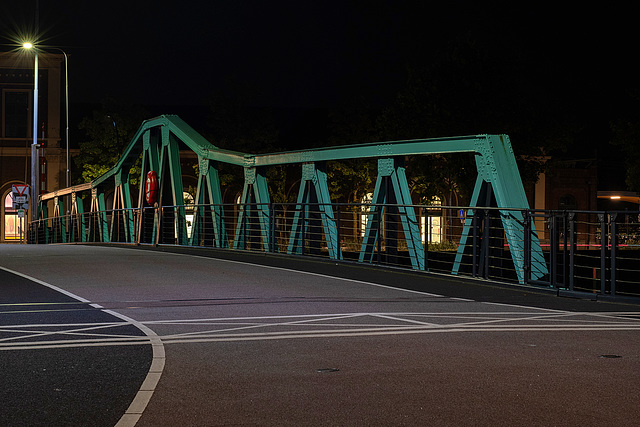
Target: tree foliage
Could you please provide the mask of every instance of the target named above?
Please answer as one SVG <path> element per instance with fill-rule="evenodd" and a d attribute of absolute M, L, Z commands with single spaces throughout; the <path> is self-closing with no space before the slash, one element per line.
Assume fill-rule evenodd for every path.
<path fill-rule="evenodd" d="M 80 122 L 79 127 L 83 135 L 79 144 L 80 152 L 74 159 L 76 166 L 75 170 L 81 170 L 81 177 L 75 177 L 75 182 L 90 182 L 107 172 L 116 164 L 123 152 L 142 123 L 149 115 L 144 108 L 126 103 L 118 102 L 112 99 L 106 99 L 99 110 L 94 110 L 91 116 L 87 116 Z M 136 186 L 140 170 L 140 163 L 132 169 L 131 183 Z"/>
<path fill-rule="evenodd" d="M 625 180 L 628 190 L 640 193 L 640 123 L 631 120 L 621 119 L 612 123 L 613 136 L 612 143 L 620 147 L 624 155 L 625 171 Z"/>

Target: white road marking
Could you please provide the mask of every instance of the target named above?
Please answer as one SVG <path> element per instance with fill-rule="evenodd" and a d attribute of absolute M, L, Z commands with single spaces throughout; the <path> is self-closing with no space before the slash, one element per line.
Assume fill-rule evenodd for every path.
<path fill-rule="evenodd" d="M 153 357 L 151 366 L 143 383 L 128 409 L 115 426 L 120 427 L 133 427 L 137 423 L 150 400 L 164 369 L 165 361 L 165 355 L 163 343 L 154 331 L 145 325 L 133 319 L 114 311 L 105 309 L 104 312 L 122 320 L 127 324 L 135 326 L 144 333 L 145 337 L 131 336 L 122 336 L 97 339 L 71 340 L 71 339 L 47 341 L 41 343 L 48 348 L 77 347 L 79 342 L 84 345 L 118 345 L 135 343 L 147 345 L 151 343 Z M 56 286 L 24 274 L 0 266 L 2 270 L 42 285 L 83 303 L 88 303 L 96 309 L 101 309 L 101 306 Z M 113 327 L 102 324 L 93 328 L 89 327 L 79 328 L 71 323 L 71 329 L 60 331 L 42 331 L 34 335 L 30 330 L 24 338 L 29 340 L 37 336 L 64 334 L 84 335 L 80 331 L 88 331 L 103 327 Z M 4 347 L 1 343 L 0 350 L 24 349 L 41 348 L 37 345 L 41 342 L 34 342 L 29 344 L 16 345 Z M 1 329 L 9 329 L 4 325 Z M 57 329 L 61 325 L 55 325 Z"/>
<path fill-rule="evenodd" d="M 601 313 L 569 312 L 544 315 L 508 312 L 492 313 L 464 313 L 465 322 L 447 322 L 460 319 L 459 313 L 349 313 L 313 315 L 268 316 L 200 319 L 172 319 L 137 322 L 143 329 L 153 325 L 156 329 L 187 328 L 192 330 L 153 336 L 153 344 L 160 345 L 203 342 L 246 341 L 300 338 L 353 337 L 360 336 L 472 332 L 477 333 L 516 332 L 618 331 L 640 330 L 638 319 L 625 317 L 629 313 L 612 313 L 604 318 Z M 37 333 L 53 337 L 58 334 L 64 335 L 65 339 L 33 341 L 33 331 L 19 325 L 2 327 L 2 331 L 24 334 L 0 341 L 0 350 L 61 348 L 105 345 L 140 345 L 149 343 L 149 337 L 91 333 L 96 329 L 131 323 L 109 323 L 90 328 L 80 328 L 78 324 L 48 325 L 56 330 L 47 331 L 43 325 L 38 325 Z M 381 325 L 376 319 L 390 320 Z"/>
<path fill-rule="evenodd" d="M 48 287 L 119 318 L 143 331 L 147 337 L 113 334 L 104 335 L 94 332 L 100 328 L 118 327 L 120 323 L 99 324 L 35 325 L 31 328 L 25 325 L 1 326 L 0 331 L 20 334 L 0 341 L 0 350 L 60 348 L 92 346 L 131 345 L 147 345 L 151 342 L 153 349 L 153 361 L 147 377 L 131 405 L 118 424 L 119 427 L 128 427 L 136 424 L 147 405 L 161 376 L 165 363 L 165 344 L 173 344 L 294 339 L 442 333 L 556 332 L 575 331 L 640 331 L 640 320 L 637 313 L 584 313 L 488 302 L 482 304 L 489 307 L 498 306 L 517 311 L 457 312 L 435 312 L 431 313 L 409 312 L 333 313 L 329 314 L 210 318 L 200 319 L 170 319 L 138 321 L 42 281 L 0 266 L 1 269 Z M 481 307 L 476 301 L 460 298 L 448 298 L 441 295 L 316 273 L 230 260 L 217 259 L 196 255 L 170 253 L 224 263 L 249 265 L 263 269 L 276 270 L 387 289 L 429 297 L 443 301 L 467 302 Z M 167 331 L 162 336 L 149 328 Z M 46 337 L 53 339 L 34 341 L 35 336 L 39 339 Z M 61 334 L 65 339 L 54 339 Z M 159 311 L 166 307 L 154 307 Z"/>

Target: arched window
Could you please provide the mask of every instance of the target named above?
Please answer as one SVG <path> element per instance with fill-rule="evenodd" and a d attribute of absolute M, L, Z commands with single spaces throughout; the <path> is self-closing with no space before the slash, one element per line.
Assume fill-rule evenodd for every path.
<path fill-rule="evenodd" d="M 13 208 L 13 199 L 10 191 L 4 197 L 3 211 L 4 209 L 4 240 L 20 240 L 21 236 L 22 228 L 24 224 L 25 220 L 18 217 L 18 211 Z"/>
<path fill-rule="evenodd" d="M 561 197 L 559 201 L 559 210 L 576 210 L 577 208 L 577 202 L 574 196 L 570 194 L 566 194 Z"/>

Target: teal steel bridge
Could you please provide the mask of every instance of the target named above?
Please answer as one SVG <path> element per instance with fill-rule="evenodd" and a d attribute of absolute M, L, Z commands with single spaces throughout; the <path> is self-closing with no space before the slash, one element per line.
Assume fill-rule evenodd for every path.
<path fill-rule="evenodd" d="M 394 234 L 384 239 L 388 250 L 402 239 L 411 269 L 427 270 L 427 254 L 420 229 L 420 218 L 412 202 L 405 169 L 405 157 L 410 156 L 443 153 L 473 153 L 478 174 L 469 207 L 461 218 L 461 234 L 450 273 L 459 274 L 466 256 L 481 268 L 488 255 L 488 246 L 477 243 L 489 237 L 486 221 L 491 214 L 500 225 L 501 238 L 505 239 L 518 282 L 522 283 L 542 278 L 549 274 L 533 219 L 527 213 L 529 207 L 509 138 L 505 135 L 484 135 L 371 143 L 265 154 L 249 154 L 217 148 L 176 115 L 164 115 L 143 122 L 117 163 L 108 172 L 91 182 L 66 188 L 40 196 L 38 203 L 38 221 L 32 224 L 29 239 L 31 243 L 70 242 L 122 242 L 134 244 L 158 244 L 161 225 L 170 222 L 175 245 L 200 246 L 204 238 L 210 238 L 215 248 L 246 249 L 257 244 L 264 251 L 303 254 L 310 229 L 317 233 L 329 259 L 342 260 L 340 216 L 331 200 L 327 176 L 327 162 L 348 159 L 377 159 L 378 169 L 372 203 L 368 206 L 357 262 L 373 263 L 384 236 L 383 217 L 392 216 L 396 221 Z M 302 174 L 297 198 L 284 240 L 274 238 L 277 216 L 269 193 L 266 170 L 273 166 L 294 164 L 300 166 Z M 240 167 L 244 174 L 244 186 L 232 233 L 228 232 L 229 215 L 223 206 L 219 169 L 221 162 Z M 197 155 L 199 171 L 191 224 L 187 224 L 179 148 L 181 144 Z M 151 207 L 146 201 L 144 183 L 149 171 L 156 171 L 159 185 L 159 200 Z M 131 182 L 132 166 L 142 156 L 139 192 L 135 207 Z M 108 210 L 106 194 L 112 194 L 113 202 Z M 70 215 L 64 215 L 65 201 L 70 208 Z M 90 209 L 86 213 L 84 200 L 90 200 Z"/>

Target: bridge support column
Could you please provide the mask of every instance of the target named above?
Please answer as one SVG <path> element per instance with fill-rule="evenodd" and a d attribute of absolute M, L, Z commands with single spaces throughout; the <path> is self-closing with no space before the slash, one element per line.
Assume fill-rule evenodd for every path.
<path fill-rule="evenodd" d="M 287 252 L 289 254 L 303 254 L 305 234 L 313 225 L 315 215 L 320 218 L 329 255 L 331 259 L 342 259 L 339 243 L 338 232 L 331 202 L 327 181 L 326 163 L 303 163 L 302 168 L 302 176 Z M 319 245 L 321 237 L 319 236 L 314 239 Z"/>
<path fill-rule="evenodd" d="M 87 236 L 85 220 L 83 203 L 82 199 L 78 197 L 77 193 L 71 193 L 71 215 L 70 224 L 71 236 L 70 240 L 74 241 L 87 242 Z"/>
<path fill-rule="evenodd" d="M 228 248 L 228 240 L 224 218 L 224 213 L 217 162 L 199 157 L 199 174 L 195 200 L 194 217 L 191 234 L 189 242 L 191 246 L 198 245 L 200 241 L 208 241 L 212 238 L 215 247 L 224 248 Z M 211 232 L 207 226 L 208 222 L 207 210 L 209 210 L 211 222 Z"/>
<path fill-rule="evenodd" d="M 262 248 L 265 252 L 269 252 L 270 220 L 270 197 L 264 168 L 245 167 L 244 172 L 244 183 L 243 192 L 241 200 L 241 211 L 239 212 L 236 229 L 233 247 L 235 249 L 247 249 L 247 244 L 256 243 L 258 239 L 262 239 Z M 252 233 L 257 227 L 260 231 L 259 235 Z"/>
<path fill-rule="evenodd" d="M 64 212 L 63 202 L 57 195 L 54 199 L 53 231 L 53 243 L 67 243 L 65 216 L 60 212 Z"/>
<path fill-rule="evenodd" d="M 111 241 L 122 241 L 130 243 L 134 243 L 135 239 L 133 214 L 130 190 L 130 178 L 128 170 L 121 169 L 114 177 L 115 183 L 114 191 L 113 210 L 111 224 Z"/>
<path fill-rule="evenodd" d="M 107 219 L 106 206 L 104 192 L 97 188 L 92 188 L 90 215 L 89 235 L 90 241 L 108 243 L 109 241 L 109 231 L 107 227 Z"/>
<path fill-rule="evenodd" d="M 419 270 L 424 269 L 424 253 L 422 246 L 417 217 L 413 208 L 405 172 L 404 162 L 403 158 L 380 158 L 378 162 L 378 174 L 375 187 L 359 258 L 360 262 L 372 262 L 375 248 L 380 246 L 380 242 L 382 230 L 382 218 L 385 213 L 398 217 L 402 225 L 412 267 Z M 397 252 L 396 221 L 387 221 L 387 237 L 386 246 L 387 254 L 394 256 Z"/>
<path fill-rule="evenodd" d="M 475 158 L 478 175 L 469 207 L 487 207 L 491 206 L 515 208 L 521 210 L 499 210 L 499 214 L 519 282 L 524 284 L 525 256 L 524 218 L 521 211 L 528 209 L 528 204 L 516 162 L 509 139 L 506 135 L 488 135 L 483 138 L 478 138 L 475 142 Z M 536 280 L 546 275 L 548 271 L 537 234 L 535 232 L 535 225 L 531 222 L 532 235 L 525 240 L 530 243 L 531 265 L 532 279 Z M 465 253 L 470 251 L 468 243 L 469 235 L 472 224 L 473 211 L 469 213 L 465 221 L 453 268 L 451 274 L 458 274 Z M 489 256 L 487 251 L 484 256 Z"/>

